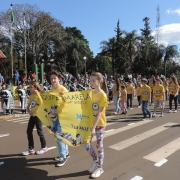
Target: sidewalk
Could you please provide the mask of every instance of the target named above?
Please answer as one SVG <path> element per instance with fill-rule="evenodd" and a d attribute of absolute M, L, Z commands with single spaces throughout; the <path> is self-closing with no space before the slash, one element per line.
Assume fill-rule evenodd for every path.
<path fill-rule="evenodd" d="M 21 109 L 19 105 L 19 101 L 17 100 L 16 100 L 14 102 L 14 114 L 13 115 L 9 114 L 11 115 L 4 115 L 1 108 L 0 108 L 0 120 L 8 119 L 13 118 L 21 117 L 24 116 L 28 116 L 28 114 L 23 114 L 21 113 Z M 0 107 L 1 107 L 1 103 L 0 102 Z"/>

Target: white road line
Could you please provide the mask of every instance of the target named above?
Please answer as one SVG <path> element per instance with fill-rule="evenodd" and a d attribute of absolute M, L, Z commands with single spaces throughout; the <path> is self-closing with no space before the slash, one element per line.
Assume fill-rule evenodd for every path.
<path fill-rule="evenodd" d="M 24 120 L 19 120 L 13 121 L 11 122 L 16 122 L 14 123 L 24 121 L 28 121 L 30 119 L 22 119 Z"/>
<path fill-rule="evenodd" d="M 143 178 L 139 176 L 136 176 L 133 178 L 129 180 L 143 180 Z"/>
<path fill-rule="evenodd" d="M 9 134 L 0 134 L 0 138 L 1 137 L 9 136 Z"/>
<path fill-rule="evenodd" d="M 104 134 L 104 138 L 107 137 L 114 135 L 118 133 L 123 132 L 130 129 L 143 125 L 154 121 L 155 120 L 146 120 L 148 121 L 143 121 L 133 124 L 135 125 L 130 126 L 126 126 L 121 128 L 115 129 L 115 130 L 110 132 L 106 134 Z M 93 137 L 92 141 L 96 141 L 96 137 Z"/>
<path fill-rule="evenodd" d="M 180 137 L 174 140 L 162 147 L 146 156 L 142 157 L 145 159 L 155 162 L 159 162 L 161 160 L 166 158 L 175 152 L 180 149 Z"/>
<path fill-rule="evenodd" d="M 127 125 L 131 126 L 129 125 L 134 125 L 136 123 L 131 123 Z"/>
<path fill-rule="evenodd" d="M 26 122 L 22 122 L 19 124 L 24 124 L 30 122 L 28 121 Z"/>
<path fill-rule="evenodd" d="M 0 165 L 3 165 L 4 163 L 5 162 L 0 162 Z"/>
<path fill-rule="evenodd" d="M 119 151 L 124 149 L 139 142 L 144 140 L 159 133 L 168 129 L 172 126 L 177 125 L 177 123 L 169 123 L 162 125 L 158 127 L 145 132 L 140 134 L 128 139 L 118 143 L 111 146 L 108 147 Z M 129 127 L 133 127 L 131 126 L 126 126 Z"/>
<path fill-rule="evenodd" d="M 29 117 L 20 117 L 22 118 L 17 118 L 6 120 L 7 121 L 11 121 L 24 119 L 29 119 Z"/>
<path fill-rule="evenodd" d="M 47 151 L 54 149 L 58 147 L 55 146 L 47 148 L 49 150 Z"/>
<path fill-rule="evenodd" d="M 106 119 L 110 119 L 115 117 L 117 116 L 106 116 Z"/>
<path fill-rule="evenodd" d="M 168 160 L 166 159 L 162 159 L 162 160 L 154 164 L 155 166 L 159 167 L 166 163 Z"/>
<path fill-rule="evenodd" d="M 111 130 L 106 130 L 105 133 L 113 131 L 115 129 L 109 129 Z"/>

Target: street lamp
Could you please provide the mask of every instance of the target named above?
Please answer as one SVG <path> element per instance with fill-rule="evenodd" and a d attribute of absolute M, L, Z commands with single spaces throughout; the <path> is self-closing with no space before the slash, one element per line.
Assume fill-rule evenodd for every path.
<path fill-rule="evenodd" d="M 86 57 L 84 55 L 83 59 L 85 62 L 85 76 L 86 74 Z"/>

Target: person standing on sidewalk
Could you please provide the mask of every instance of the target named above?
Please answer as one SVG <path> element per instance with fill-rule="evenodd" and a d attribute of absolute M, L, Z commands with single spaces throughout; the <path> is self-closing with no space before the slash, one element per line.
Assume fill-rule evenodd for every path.
<path fill-rule="evenodd" d="M 152 117 L 156 117 L 156 111 L 159 106 L 161 108 L 161 112 L 160 117 L 163 117 L 164 116 L 163 111 L 164 113 L 165 101 L 165 90 L 163 86 L 163 84 L 162 86 L 159 78 L 157 80 L 156 78 L 156 83 L 153 89 L 153 93 L 154 107 L 154 112 L 152 116 Z"/>
<path fill-rule="evenodd" d="M 59 72 L 55 70 L 51 71 L 50 71 L 48 75 L 51 83 L 52 85 L 52 89 L 49 91 L 52 93 L 54 93 L 60 96 L 61 96 L 65 93 L 69 91 L 62 85 L 60 85 L 61 76 L 60 72 Z M 61 141 L 57 140 L 57 141 L 59 156 L 55 157 L 55 160 L 58 161 L 57 166 L 60 167 L 64 165 L 69 157 L 70 157 L 68 147 L 69 146 Z M 57 130 L 60 129 L 61 129 L 60 124 L 59 122 L 53 131 L 54 134 L 58 133 L 62 133 Z"/>
<path fill-rule="evenodd" d="M 29 149 L 21 153 L 25 156 L 30 154 L 31 155 L 35 154 L 35 153 L 39 155 L 44 153 L 48 151 L 46 144 L 46 142 L 42 128 L 42 123 L 36 115 L 35 112 L 36 112 L 36 108 L 41 105 L 42 101 L 41 100 L 40 93 L 38 92 L 43 92 L 43 91 L 38 82 L 34 81 L 30 82 L 29 86 L 31 94 L 28 100 L 27 112 L 30 114 L 30 118 L 28 123 L 27 132 L 28 144 L 28 148 Z M 37 133 L 40 139 L 41 144 L 41 148 L 39 151 L 35 152 L 34 147 L 33 130 L 35 125 L 36 125 Z"/>
<path fill-rule="evenodd" d="M 152 116 L 152 114 L 148 107 L 150 99 L 151 99 L 151 89 L 147 84 L 148 80 L 147 82 L 147 79 L 143 78 L 141 82 L 142 84 L 141 91 L 141 95 L 142 105 L 143 119 L 141 120 L 146 120 L 147 118 L 146 116 L 147 112 L 149 116 L 149 120 Z"/>

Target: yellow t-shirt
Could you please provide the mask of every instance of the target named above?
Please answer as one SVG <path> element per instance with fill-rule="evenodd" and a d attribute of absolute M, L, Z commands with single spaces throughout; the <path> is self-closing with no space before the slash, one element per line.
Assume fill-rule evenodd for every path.
<path fill-rule="evenodd" d="M 172 81 L 169 85 L 169 94 L 175 95 L 177 91 L 177 90 L 179 87 L 179 85 L 177 85 L 173 82 Z"/>
<path fill-rule="evenodd" d="M 58 93 L 56 94 L 60 95 L 59 92 L 61 92 L 65 93 L 69 91 L 62 85 L 60 85 L 57 89 L 53 88 L 49 91 L 52 93 Z"/>
<path fill-rule="evenodd" d="M 36 114 L 36 113 L 39 107 L 42 103 L 42 98 L 40 97 L 40 93 L 38 92 L 30 95 L 28 100 L 28 104 L 30 104 L 30 108 L 31 114 L 32 112 L 35 116 Z"/>
<path fill-rule="evenodd" d="M 154 81 L 152 80 L 150 80 L 148 84 L 151 89 L 152 91 L 154 86 Z"/>
<path fill-rule="evenodd" d="M 134 92 L 134 87 L 132 85 L 128 85 L 126 89 L 127 90 L 127 94 L 133 94 Z"/>
<path fill-rule="evenodd" d="M 143 86 L 141 88 L 141 97 L 142 101 L 149 101 L 151 90 L 151 88 L 147 85 Z"/>
<path fill-rule="evenodd" d="M 103 90 L 102 90 L 97 93 L 94 92 L 94 90 L 92 90 L 92 106 L 93 110 L 94 122 L 95 120 L 99 110 L 99 107 L 104 107 L 100 118 L 98 122 L 97 126 L 106 126 L 106 108 L 108 105 L 107 96 Z"/>
<path fill-rule="evenodd" d="M 141 87 L 137 87 L 136 90 L 136 96 L 141 96 Z"/>
<path fill-rule="evenodd" d="M 119 94 L 120 88 L 117 89 L 117 85 L 115 84 L 114 83 L 112 90 L 113 97 L 114 96 L 118 96 Z"/>
<path fill-rule="evenodd" d="M 121 90 L 121 100 L 126 100 L 127 98 L 127 93 L 126 89 L 122 89 L 124 90 Z"/>
<path fill-rule="evenodd" d="M 160 86 L 156 85 L 155 85 L 153 89 L 154 100 L 164 100 L 164 96 L 165 90 L 163 86 L 164 85 L 158 85 Z"/>

